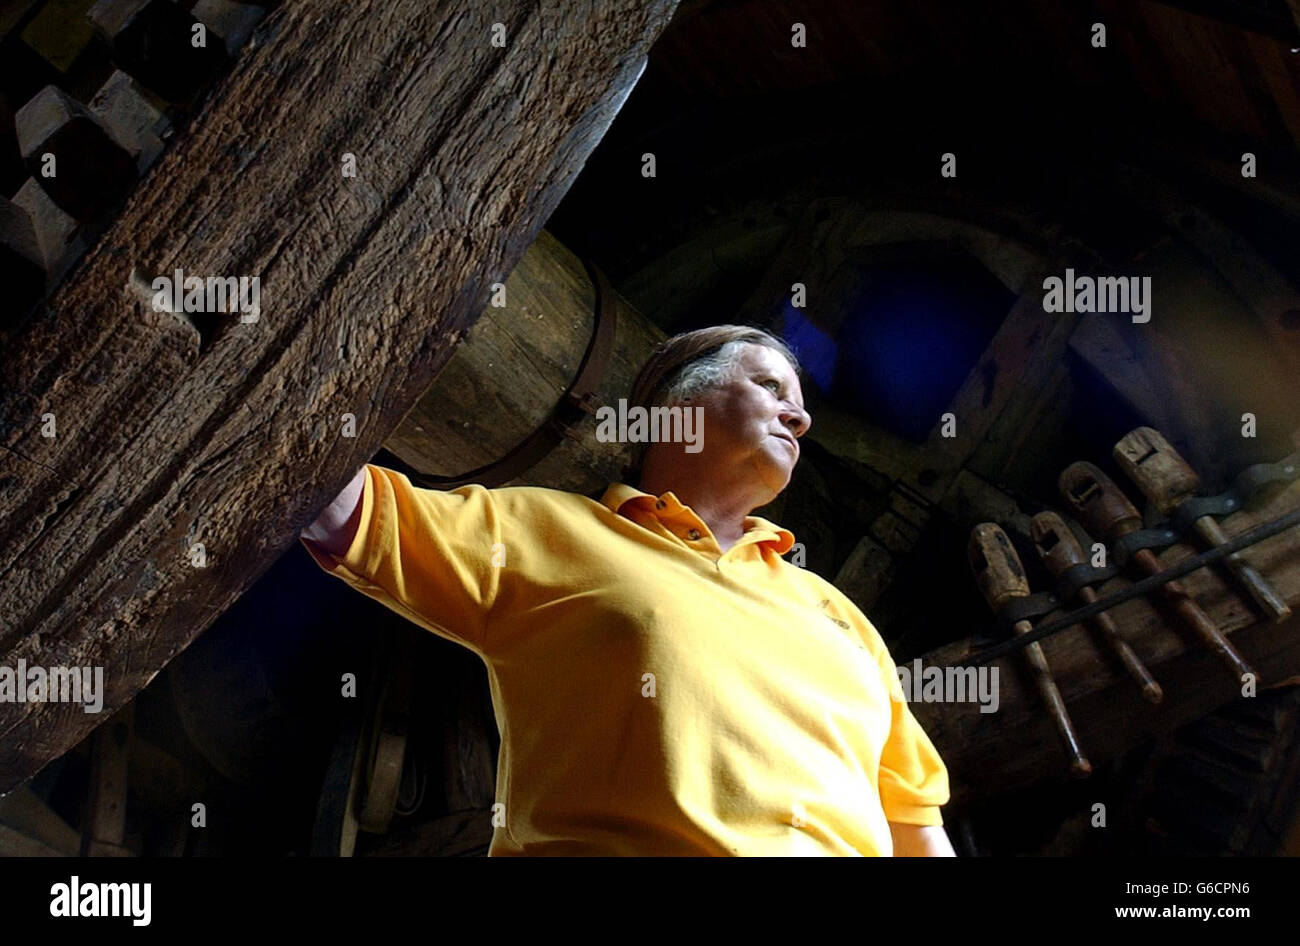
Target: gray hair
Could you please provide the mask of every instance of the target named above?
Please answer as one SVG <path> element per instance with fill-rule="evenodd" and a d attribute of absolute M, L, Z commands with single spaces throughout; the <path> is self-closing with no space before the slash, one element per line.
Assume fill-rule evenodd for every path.
<path fill-rule="evenodd" d="M 763 343 L 741 339 L 728 342 L 712 354 L 705 355 L 680 367 L 664 385 L 659 395 L 653 400 L 653 406 L 664 406 L 684 403 L 725 384 L 733 377 L 739 365 L 741 355 L 746 345 Z M 797 375 L 799 371 L 798 361 L 785 345 L 767 345 L 785 356 Z"/>
<path fill-rule="evenodd" d="M 755 327 L 727 325 L 682 334 L 661 344 L 656 354 L 643 368 L 634 384 L 632 401 L 647 406 L 666 406 L 685 403 L 711 390 L 722 386 L 734 377 L 745 345 L 754 344 L 770 348 L 781 354 L 791 366 L 796 376 L 801 373 L 798 359 L 786 343 L 777 336 Z M 650 444 L 643 442 L 631 445 L 631 460 L 623 470 L 623 481 L 630 483 L 639 482 L 642 465 Z M 655 360 L 679 351 L 686 359 L 674 369 L 656 368 Z M 693 347 L 700 353 L 691 353 Z M 711 346 L 709 342 L 721 342 Z"/>

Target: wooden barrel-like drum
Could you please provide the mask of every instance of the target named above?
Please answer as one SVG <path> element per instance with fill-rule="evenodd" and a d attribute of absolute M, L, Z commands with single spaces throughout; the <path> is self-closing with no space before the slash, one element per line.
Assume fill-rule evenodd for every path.
<path fill-rule="evenodd" d="M 385 448 L 414 470 L 437 477 L 456 477 L 501 459 L 545 423 L 574 380 L 596 331 L 597 292 L 582 262 L 549 233 L 543 230 L 505 283 L 505 306 L 488 305 L 446 366 L 385 443 Z M 558 444 L 532 467 L 497 485 L 538 485 L 589 493 L 618 478 L 628 457 L 628 445 L 597 441 L 595 418 L 588 415 Z M 626 397 L 637 371 L 664 334 L 610 289 L 607 305 L 615 318 L 613 345 L 595 392 L 594 405 L 617 407 L 618 399 Z"/>

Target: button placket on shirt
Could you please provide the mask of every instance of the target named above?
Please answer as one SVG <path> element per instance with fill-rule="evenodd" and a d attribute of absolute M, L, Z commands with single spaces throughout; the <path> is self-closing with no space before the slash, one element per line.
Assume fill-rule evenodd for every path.
<path fill-rule="evenodd" d="M 702 529 L 695 526 L 690 526 L 683 530 L 680 525 L 672 527 L 672 531 L 685 541 L 690 542 L 697 542 L 702 539 L 704 533 Z M 688 522 L 692 521 L 699 522 L 695 517 L 692 516 L 687 519 Z"/>
<path fill-rule="evenodd" d="M 688 542 L 698 542 L 704 533 L 703 524 L 693 513 L 683 509 L 681 517 L 685 522 L 677 525 L 673 530 L 679 537 Z M 683 523 L 687 528 L 682 528 Z"/>
<path fill-rule="evenodd" d="M 668 515 L 659 515 L 661 524 L 680 539 L 689 543 L 699 542 L 704 536 L 705 532 L 699 519 L 685 507 L 678 503 Z M 656 512 L 661 513 L 667 508 L 668 504 L 664 499 L 660 498 L 655 501 L 654 506 Z M 684 532 L 676 520 L 683 518 L 698 525 L 688 527 Z"/>

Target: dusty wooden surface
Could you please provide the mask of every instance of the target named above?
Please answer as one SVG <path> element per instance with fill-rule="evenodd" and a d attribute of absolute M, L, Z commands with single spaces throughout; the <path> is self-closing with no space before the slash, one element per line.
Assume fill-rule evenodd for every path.
<path fill-rule="evenodd" d="M 35 320 L 4 342 L 0 370 L 0 665 L 104 666 L 104 714 L 61 703 L 0 703 L 0 791 L 7 791 L 67 749 L 143 687 L 257 577 L 374 451 L 424 390 L 487 299 L 487 286 L 507 277 L 574 179 L 643 69 L 646 53 L 676 7 L 671 0 L 540 7 L 515 0 L 481 12 L 448 2 L 393 0 L 381 5 L 332 0 L 282 6 L 267 18 L 234 70 L 129 200 L 119 219 Z M 183 317 L 156 311 L 129 286 L 133 269 L 147 280 L 181 267 L 189 274 L 260 277 L 261 315 L 246 325 L 234 315 Z M 508 29 L 505 49 L 491 46 L 491 25 L 500 20 Z M 344 152 L 356 155 L 356 178 L 341 175 Z M 206 567 L 191 565 L 193 544 L 204 544 Z M 54 414 L 56 437 L 40 435 L 45 414 Z M 342 436 L 347 413 L 355 414 L 355 437 Z"/>
<path fill-rule="evenodd" d="M 1146 702 L 1137 687 L 1091 629 L 1076 627 L 1041 640 L 1042 646 L 1078 733 L 1083 750 L 1095 767 L 1137 744 L 1145 736 L 1165 733 L 1241 697 L 1241 688 L 1217 660 L 1176 623 L 1142 597 L 1110 610 L 1122 635 L 1164 689 L 1164 700 L 1154 707 Z M 980 713 L 978 703 L 910 703 L 910 708 L 948 764 L 956 803 L 1066 777 L 1067 763 L 1050 720 L 1032 686 L 1022 657 L 1012 655 L 998 659 L 1000 705 L 996 712 Z M 1180 581 L 1260 674 L 1260 690 L 1300 675 L 1300 618 L 1279 625 L 1258 617 L 1254 607 L 1218 569 L 1199 568 Z M 1242 552 L 1292 606 L 1300 602 L 1300 527 L 1293 527 Z M 1299 482 L 1257 510 L 1239 512 L 1221 521 L 1230 538 L 1300 506 Z M 923 655 L 922 666 L 967 665 L 969 642 L 958 642 Z M 1201 550 L 1179 543 L 1161 552 L 1161 563 L 1168 566 Z M 1116 577 L 1097 589 L 1101 596 L 1129 585 L 1125 577 Z M 1064 612 L 1056 611 L 1037 620 L 1052 620 Z"/>

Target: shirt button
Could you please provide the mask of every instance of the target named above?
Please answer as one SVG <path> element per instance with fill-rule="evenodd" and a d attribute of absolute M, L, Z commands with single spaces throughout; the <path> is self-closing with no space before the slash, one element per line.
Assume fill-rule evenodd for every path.
<path fill-rule="evenodd" d="M 691 529 L 688 533 L 688 537 L 692 540 L 696 540 L 700 538 L 700 532 L 695 529 Z"/>
<path fill-rule="evenodd" d="M 665 508 L 666 504 L 664 500 L 661 499 L 656 501 L 655 506 L 656 509 L 661 510 Z"/>

